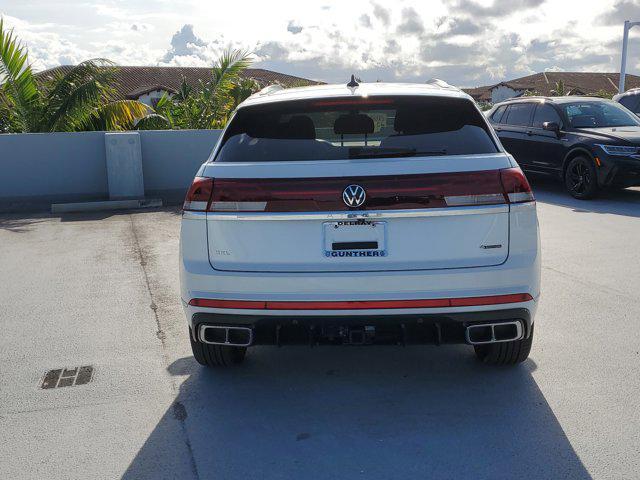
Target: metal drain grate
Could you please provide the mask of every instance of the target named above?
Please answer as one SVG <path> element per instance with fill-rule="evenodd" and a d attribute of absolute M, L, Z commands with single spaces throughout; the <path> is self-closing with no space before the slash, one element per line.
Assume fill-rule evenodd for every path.
<path fill-rule="evenodd" d="M 56 369 L 47 371 L 42 381 L 41 388 L 43 389 L 47 389 L 71 386 L 82 385 L 91 382 L 93 375 L 93 366 L 79 366 L 81 367 L 72 368 Z"/>

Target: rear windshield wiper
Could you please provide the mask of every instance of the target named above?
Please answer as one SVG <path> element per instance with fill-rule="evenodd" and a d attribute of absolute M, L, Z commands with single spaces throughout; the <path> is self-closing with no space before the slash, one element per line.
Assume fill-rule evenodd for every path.
<path fill-rule="evenodd" d="M 447 155 L 446 149 L 435 150 L 431 151 L 422 151 L 415 149 L 377 149 L 373 148 L 365 150 L 354 149 L 349 152 L 349 158 L 383 158 L 396 157 L 427 156 Z"/>

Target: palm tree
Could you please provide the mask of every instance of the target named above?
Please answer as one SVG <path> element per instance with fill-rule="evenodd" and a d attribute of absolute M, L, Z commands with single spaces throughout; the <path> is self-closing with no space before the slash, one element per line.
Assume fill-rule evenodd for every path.
<path fill-rule="evenodd" d="M 132 127 L 135 120 L 148 114 L 148 107 L 140 102 L 131 100 L 115 100 L 115 87 L 117 68 L 106 59 L 96 59 L 85 61 L 63 73 L 56 73 L 53 78 L 42 81 L 37 81 L 28 62 L 28 52 L 13 34 L 13 30 L 5 31 L 2 18 L 0 21 L 0 131 L 27 132 L 77 131 L 94 130 L 122 130 Z"/>
<path fill-rule="evenodd" d="M 597 97 L 603 98 L 610 99 L 614 96 L 614 93 L 611 93 L 603 89 L 601 89 L 594 94 Z"/>
<path fill-rule="evenodd" d="M 227 50 L 219 58 L 211 70 L 211 77 L 206 81 L 201 81 L 196 92 L 188 86 L 184 80 L 178 92 L 171 98 L 165 95 L 156 105 L 154 113 L 143 118 L 136 124 L 136 128 L 141 129 L 175 128 L 184 129 L 219 129 L 225 126 L 230 115 L 237 105 L 258 89 L 258 84 L 252 80 L 243 79 L 239 76 L 250 64 L 250 53 L 242 50 Z"/>
<path fill-rule="evenodd" d="M 566 94 L 564 81 L 562 80 L 558 80 L 560 81 L 555 82 L 555 88 L 550 91 L 552 97 L 553 96 L 565 96 Z"/>
<path fill-rule="evenodd" d="M 186 104 L 188 124 L 187 128 L 213 129 L 224 127 L 230 114 L 235 107 L 235 99 L 233 95 L 234 88 L 239 84 L 241 72 L 250 66 L 250 53 L 240 50 L 227 50 L 219 58 L 213 67 L 211 80 L 201 83 L 198 95 L 188 97 Z"/>
<path fill-rule="evenodd" d="M 241 103 L 254 93 L 259 90 L 259 84 L 255 80 L 248 78 L 244 78 L 238 82 L 233 85 L 230 92 L 233 99 L 233 107 L 234 109 Z"/>
<path fill-rule="evenodd" d="M 187 100 L 185 99 L 191 94 L 192 90 L 193 90 L 191 86 L 189 86 L 184 76 L 183 76 L 181 81 L 181 85 L 176 93 L 174 98 L 179 101 Z"/>
<path fill-rule="evenodd" d="M 185 100 L 191 92 L 183 78 L 183 83 L 180 89 L 173 98 L 169 97 L 166 92 L 155 105 L 153 112 L 149 113 L 140 119 L 135 124 L 135 128 L 139 130 L 161 130 L 174 129 L 178 128 L 174 119 L 174 111 L 177 104 Z"/>

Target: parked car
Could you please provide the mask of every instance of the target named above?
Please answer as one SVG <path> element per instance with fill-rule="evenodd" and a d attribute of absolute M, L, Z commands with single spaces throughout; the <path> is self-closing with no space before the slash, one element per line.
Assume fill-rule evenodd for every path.
<path fill-rule="evenodd" d="M 613 100 L 616 101 L 634 113 L 640 116 L 640 88 L 635 88 L 637 89 L 632 89 L 621 94 L 618 94 L 613 97 Z"/>
<path fill-rule="evenodd" d="M 354 80 L 348 84 L 268 91 L 252 96 L 239 106 L 208 161 L 201 167 L 186 196 L 181 227 L 180 260 L 181 293 L 194 357 L 205 366 L 223 366 L 243 361 L 248 346 L 300 344 L 438 344 L 459 343 L 473 345 L 478 358 L 493 364 L 515 364 L 526 359 L 531 348 L 540 277 L 539 235 L 534 197 L 524 174 L 503 147 L 470 96 L 439 81 L 426 85 L 358 84 Z"/>
<path fill-rule="evenodd" d="M 495 105 L 487 115 L 503 145 L 515 158 L 524 171 L 551 175 L 563 180 L 567 190 L 574 197 L 580 199 L 593 198 L 602 188 L 623 188 L 640 185 L 640 119 L 614 101 L 599 98 L 567 96 L 563 97 L 528 97 L 511 100 Z"/>

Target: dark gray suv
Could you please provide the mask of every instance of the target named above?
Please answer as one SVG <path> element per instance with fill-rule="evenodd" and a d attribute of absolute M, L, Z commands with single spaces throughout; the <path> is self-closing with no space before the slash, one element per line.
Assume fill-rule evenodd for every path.
<path fill-rule="evenodd" d="M 623 188 L 640 185 L 640 119 L 618 103 L 605 99 L 589 97 L 566 96 L 562 97 L 522 97 L 497 104 L 486 114 L 505 149 L 512 154 L 524 171 L 551 175 L 563 180 L 567 191 L 577 199 L 593 198 L 602 188 Z"/>

